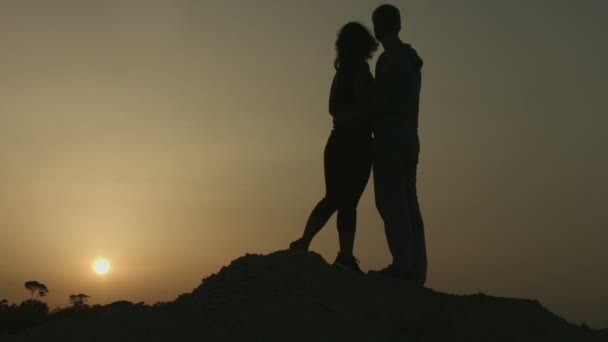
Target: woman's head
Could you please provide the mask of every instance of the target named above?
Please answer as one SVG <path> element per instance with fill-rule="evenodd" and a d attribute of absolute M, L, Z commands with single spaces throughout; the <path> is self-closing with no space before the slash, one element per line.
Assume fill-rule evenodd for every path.
<path fill-rule="evenodd" d="M 365 26 L 356 22 L 349 22 L 340 29 L 335 46 L 337 55 L 334 64 L 335 68 L 337 69 L 341 66 L 355 64 L 367 61 L 378 48 L 378 43 Z"/>

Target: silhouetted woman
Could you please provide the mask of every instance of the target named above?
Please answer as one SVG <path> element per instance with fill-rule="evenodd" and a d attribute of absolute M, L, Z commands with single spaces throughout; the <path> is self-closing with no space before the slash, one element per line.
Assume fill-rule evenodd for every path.
<path fill-rule="evenodd" d="M 331 88 L 329 103 L 329 111 L 333 118 L 333 129 L 327 142 L 324 153 L 324 164 L 326 191 L 325 197 L 314 208 L 306 224 L 302 237 L 290 244 L 290 248 L 307 250 L 314 236 L 322 229 L 334 212 L 338 211 L 337 222 L 340 250 L 334 264 L 360 272 L 357 259 L 353 256 L 353 250 L 356 228 L 357 207 L 361 196 L 368 182 L 372 166 L 372 148 L 373 144 L 370 113 L 368 106 L 373 79 L 367 62 L 379 45 L 365 26 L 355 22 L 350 22 L 340 29 L 335 47 L 337 54 L 334 64 L 336 71 Z"/>

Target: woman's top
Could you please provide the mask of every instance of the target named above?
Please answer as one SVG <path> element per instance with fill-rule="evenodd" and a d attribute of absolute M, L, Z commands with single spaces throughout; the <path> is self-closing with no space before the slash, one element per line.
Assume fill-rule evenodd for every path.
<path fill-rule="evenodd" d="M 371 133 L 372 128 L 371 119 L 371 111 L 370 107 L 372 88 L 374 80 L 368 64 L 363 62 L 353 65 L 349 65 L 339 66 L 334 77 L 332 84 L 329 101 L 329 111 L 333 118 L 334 129 L 366 133 Z"/>

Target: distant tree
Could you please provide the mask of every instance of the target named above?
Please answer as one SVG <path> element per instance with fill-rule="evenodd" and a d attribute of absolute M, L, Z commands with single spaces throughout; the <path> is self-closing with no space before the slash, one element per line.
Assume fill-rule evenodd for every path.
<path fill-rule="evenodd" d="M 49 313 L 49 308 L 47 304 L 38 300 L 24 300 L 18 307 L 18 309 L 33 316 L 45 316 Z"/>
<path fill-rule="evenodd" d="M 9 307 L 8 300 L 2 299 L 0 302 L 0 337 L 5 333 L 9 332 L 15 318 L 14 311 L 14 305 Z"/>
<path fill-rule="evenodd" d="M 46 303 L 37 300 L 29 299 L 24 301 L 20 304 L 9 304 L 7 300 L 0 300 L 0 340 L 2 340 L 2 334 L 13 333 L 35 326 L 44 322 L 48 319 L 48 313 L 49 309 Z"/>
<path fill-rule="evenodd" d="M 49 291 L 45 284 L 40 283 L 37 281 L 27 281 L 24 286 L 30 292 L 31 296 L 30 300 L 35 300 L 41 297 L 44 297 Z M 36 297 L 34 298 L 35 293 Z"/>
<path fill-rule="evenodd" d="M 69 301 L 73 308 L 76 309 L 85 309 L 89 307 L 88 303 L 87 305 L 87 301 L 91 297 L 85 294 L 81 293 L 76 295 L 73 294 L 69 296 Z"/>
<path fill-rule="evenodd" d="M 47 304 L 38 300 L 30 300 L 23 301 L 17 308 L 20 323 L 16 326 L 20 326 L 23 328 L 32 326 L 45 322 L 48 316 L 49 308 Z"/>
<path fill-rule="evenodd" d="M 58 315 L 63 309 L 64 311 L 64 309 L 58 306 L 54 307 L 56 308 L 50 309 L 49 314 L 49 315 L 54 316 Z"/>

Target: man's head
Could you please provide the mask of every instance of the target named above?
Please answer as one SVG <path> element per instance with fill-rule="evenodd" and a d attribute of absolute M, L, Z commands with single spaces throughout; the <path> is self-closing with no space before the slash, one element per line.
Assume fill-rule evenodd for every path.
<path fill-rule="evenodd" d="M 382 42 L 387 38 L 398 35 L 401 29 L 401 23 L 400 12 L 394 5 L 385 4 L 378 7 L 373 13 L 372 18 L 374 26 L 374 32 L 377 39 Z"/>

